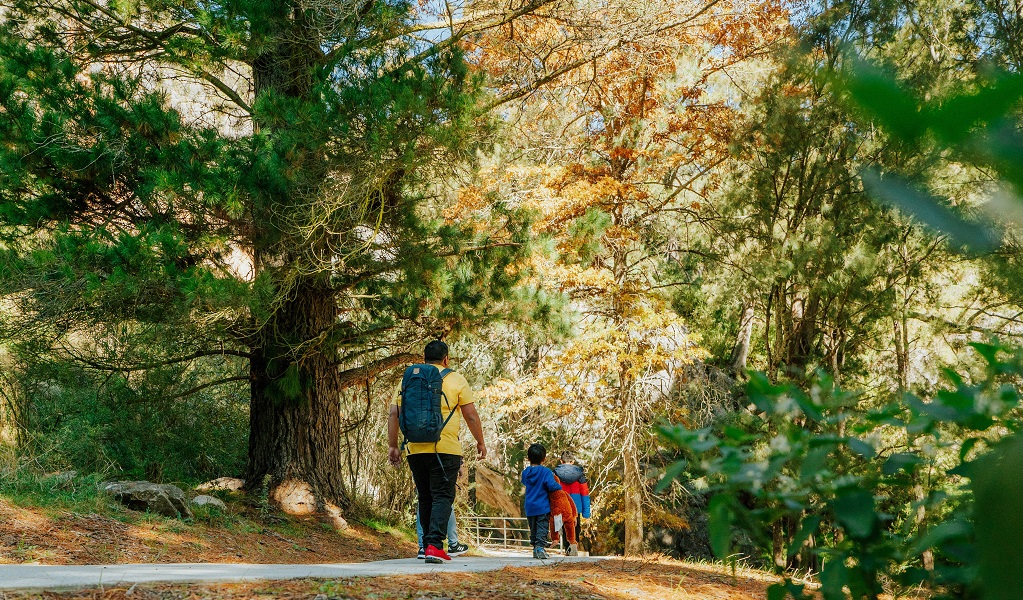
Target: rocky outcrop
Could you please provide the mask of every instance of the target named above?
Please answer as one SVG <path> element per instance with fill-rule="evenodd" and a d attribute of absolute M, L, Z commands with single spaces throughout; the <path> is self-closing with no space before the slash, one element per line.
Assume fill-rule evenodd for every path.
<path fill-rule="evenodd" d="M 167 484 L 157 484 L 145 481 L 132 481 L 116 482 L 100 483 L 100 490 L 110 495 L 116 500 L 133 510 L 150 512 L 174 518 L 191 518 L 192 515 L 183 491 L 178 487 Z"/>

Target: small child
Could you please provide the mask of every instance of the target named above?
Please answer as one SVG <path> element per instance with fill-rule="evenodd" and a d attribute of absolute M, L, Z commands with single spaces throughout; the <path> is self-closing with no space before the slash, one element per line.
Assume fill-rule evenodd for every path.
<path fill-rule="evenodd" d="M 525 511 L 530 531 L 530 542 L 533 548 L 533 557 L 539 559 L 548 559 L 546 548 L 548 544 L 549 520 L 551 509 L 548 493 L 562 489 L 556 480 L 552 471 L 542 464 L 546 457 L 546 449 L 542 444 L 534 443 L 527 449 L 527 455 L 530 465 L 522 473 L 521 480 L 525 488 Z"/>

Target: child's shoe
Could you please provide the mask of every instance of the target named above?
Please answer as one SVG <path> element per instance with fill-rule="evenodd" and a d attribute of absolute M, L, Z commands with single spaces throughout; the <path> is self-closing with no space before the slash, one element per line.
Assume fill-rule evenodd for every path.
<path fill-rule="evenodd" d="M 533 551 L 533 558 L 536 559 L 545 560 L 550 559 L 545 549 L 540 546 L 536 546 Z"/>

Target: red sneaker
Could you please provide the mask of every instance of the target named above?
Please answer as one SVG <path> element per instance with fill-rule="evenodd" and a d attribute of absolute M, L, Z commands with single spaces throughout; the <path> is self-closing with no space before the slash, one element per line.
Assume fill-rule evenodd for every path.
<path fill-rule="evenodd" d="M 442 549 L 440 549 L 430 544 L 426 549 L 426 555 L 425 562 L 431 564 L 440 564 L 444 561 L 450 561 L 451 557 Z"/>

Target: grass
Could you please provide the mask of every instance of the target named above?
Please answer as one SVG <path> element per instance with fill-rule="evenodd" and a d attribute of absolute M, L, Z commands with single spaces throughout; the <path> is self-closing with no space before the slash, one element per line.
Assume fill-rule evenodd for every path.
<path fill-rule="evenodd" d="M 414 531 L 409 528 L 391 523 L 380 519 L 367 518 L 360 521 L 363 525 L 378 533 L 388 534 L 413 543 L 417 543 L 417 539 Z"/>

